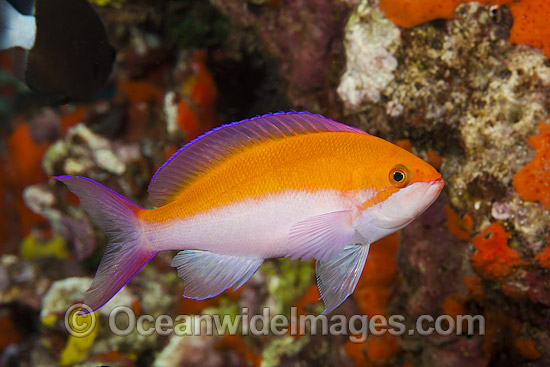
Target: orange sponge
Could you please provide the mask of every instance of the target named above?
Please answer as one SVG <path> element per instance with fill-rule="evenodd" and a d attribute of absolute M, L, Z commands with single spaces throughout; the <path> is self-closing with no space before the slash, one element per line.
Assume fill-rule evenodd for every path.
<path fill-rule="evenodd" d="M 517 44 L 525 44 L 542 49 L 547 57 L 550 57 L 550 26 L 548 22 L 550 18 L 550 2 L 538 0 L 520 0 L 522 1 L 510 3 L 510 9 L 514 18 L 514 23 L 510 35 L 510 42 Z"/>
<path fill-rule="evenodd" d="M 449 0 L 447 1 L 441 0 L 379 0 L 379 8 L 385 12 L 386 17 L 393 21 L 395 25 L 407 28 L 411 28 L 415 26 L 435 19 L 444 18 L 453 18 L 454 14 L 454 9 L 464 0 Z"/>
<path fill-rule="evenodd" d="M 542 266 L 548 268 L 550 268 L 550 235 L 548 238 L 548 242 L 547 246 L 543 249 L 543 251 L 537 254 L 536 257 L 537 262 Z"/>
<path fill-rule="evenodd" d="M 353 296 L 356 300 L 360 311 L 369 317 L 386 314 L 386 308 L 394 286 L 398 271 L 397 264 L 395 259 L 400 243 L 399 234 L 395 233 L 372 244 L 368 258 Z M 345 348 L 348 354 L 354 361 L 356 366 L 370 366 L 386 364 L 396 356 L 401 350 L 397 336 L 385 334 L 381 336 L 370 335 L 366 343 L 356 344 L 351 341 L 347 343 Z"/>
<path fill-rule="evenodd" d="M 545 208 L 550 209 L 550 183 L 549 179 L 550 175 L 550 123 L 541 122 L 538 126 L 539 130 L 539 134 L 528 139 L 528 143 L 536 150 L 536 157 L 515 175 L 513 181 L 513 186 L 520 195 L 523 200 L 528 201 L 539 201 Z"/>
<path fill-rule="evenodd" d="M 542 355 L 540 351 L 536 347 L 535 341 L 531 338 L 525 337 L 519 337 L 514 340 L 514 345 L 522 357 L 526 360 L 533 361 L 539 359 Z"/>
<path fill-rule="evenodd" d="M 459 218 L 457 213 L 452 210 L 447 204 L 444 208 L 444 211 L 447 218 L 447 226 L 449 230 L 454 236 L 460 240 L 464 241 L 468 240 L 473 229 L 473 219 L 470 215 L 466 214 L 461 218 Z"/>
<path fill-rule="evenodd" d="M 483 4 L 502 5 L 508 4 L 515 20 L 510 35 L 510 42 L 517 44 L 525 44 L 544 49 L 546 55 L 550 58 L 550 27 L 547 22 L 550 17 L 550 2 L 538 0 L 479 0 L 478 2 Z M 408 28 L 436 19 L 445 18 L 453 18 L 455 8 L 460 4 L 468 0 L 379 0 L 379 7 L 395 25 Z"/>
<path fill-rule="evenodd" d="M 399 235 L 395 233 L 372 244 L 367 260 L 360 279 L 354 293 L 354 297 L 358 304 L 359 309 L 366 315 L 371 316 L 378 314 L 384 314 L 390 296 L 397 276 L 398 270 L 395 258 L 400 244 Z"/>
<path fill-rule="evenodd" d="M 499 223 L 493 223 L 486 228 L 479 234 L 473 237 L 472 241 L 477 250 L 472 256 L 473 265 L 477 272 L 484 277 L 493 280 L 501 280 L 512 272 L 514 267 L 520 265 L 524 264 L 516 250 L 510 249 L 507 245 L 509 235 Z"/>
<path fill-rule="evenodd" d="M 367 342 L 366 351 L 367 359 L 375 365 L 386 365 L 402 350 L 398 342 L 398 337 L 387 333 L 380 336 L 370 336 Z"/>
<path fill-rule="evenodd" d="M 464 284 L 467 291 L 470 296 L 479 302 L 486 298 L 486 293 L 482 283 L 481 279 L 475 276 L 465 276 L 463 279 Z"/>
<path fill-rule="evenodd" d="M 460 294 L 455 292 L 449 295 L 444 301 L 442 305 L 443 313 L 452 317 L 456 319 L 457 316 L 466 314 L 465 301 L 466 301 L 465 297 Z"/>

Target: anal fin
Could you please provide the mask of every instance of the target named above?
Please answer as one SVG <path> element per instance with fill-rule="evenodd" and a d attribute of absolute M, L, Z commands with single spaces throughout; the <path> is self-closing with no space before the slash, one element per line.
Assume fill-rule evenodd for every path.
<path fill-rule="evenodd" d="M 325 309 L 322 314 L 326 314 L 339 306 L 347 297 L 353 293 L 360 277 L 369 252 L 370 244 L 355 244 L 347 246 L 335 257 L 326 261 L 317 261 L 316 266 L 316 273 L 318 286 L 321 297 L 325 304 Z"/>
<path fill-rule="evenodd" d="M 185 250 L 179 252 L 174 258 L 171 265 L 177 268 L 178 276 L 184 280 L 184 297 L 199 300 L 214 297 L 234 285 L 234 291 L 244 284 L 256 271 L 265 259 L 259 257 L 237 256 L 218 254 L 206 251 L 194 250 Z"/>

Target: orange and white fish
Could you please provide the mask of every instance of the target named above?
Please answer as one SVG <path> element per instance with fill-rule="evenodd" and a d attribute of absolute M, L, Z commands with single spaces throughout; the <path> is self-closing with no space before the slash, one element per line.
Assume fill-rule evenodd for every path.
<path fill-rule="evenodd" d="M 431 205 L 438 196 L 444 184 L 439 173 L 427 163 L 402 148 L 354 128 L 306 111 L 270 114 L 226 125 L 209 132 L 181 148 L 156 172 L 148 188 L 149 199 L 158 208 L 149 210 L 139 207 L 107 188 L 87 178 L 68 176 L 53 177 L 63 182 L 80 198 L 81 204 L 97 224 L 102 227 L 110 241 L 84 302 L 95 311 L 113 297 L 158 251 L 181 250 L 171 262 L 184 282 L 183 296 L 199 300 L 215 296 L 233 286 L 237 289 L 250 278 L 267 258 L 287 257 L 304 260 L 315 259 L 318 285 L 327 313 L 336 308 L 354 291 L 368 254 L 370 244 L 404 227 Z"/>

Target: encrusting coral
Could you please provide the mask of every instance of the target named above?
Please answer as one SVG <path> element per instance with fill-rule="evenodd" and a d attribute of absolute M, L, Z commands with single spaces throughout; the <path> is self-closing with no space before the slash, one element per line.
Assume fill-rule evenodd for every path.
<path fill-rule="evenodd" d="M 338 94 L 348 108 L 356 110 L 368 102 L 377 102 L 380 98 L 380 93 L 394 77 L 393 73 L 397 67 L 397 60 L 393 54 L 396 50 L 400 43 L 400 34 L 399 29 L 383 16 L 382 12 L 376 8 L 368 6 L 368 1 L 363 1 L 351 16 L 346 27 L 345 45 L 347 62 L 345 71 L 337 89 Z"/>
<path fill-rule="evenodd" d="M 498 7 L 504 5 L 509 7 L 514 18 L 513 26 L 510 32 L 510 42 L 517 44 L 525 44 L 542 49 L 546 55 L 550 57 L 550 29 L 547 25 L 547 21 L 550 16 L 550 6 L 547 2 L 538 0 L 476 0 L 480 3 L 492 5 Z M 456 7 L 460 4 L 469 1 L 467 0 L 379 0 L 379 7 L 396 25 L 408 28 L 433 20 L 443 18 L 453 18 Z"/>
<path fill-rule="evenodd" d="M 114 96 L 87 104 L 50 107 L 16 117 L 5 143 L 0 143 L 0 232 L 7 255 L 0 256 L 0 327 L 7 331 L 0 342 L 3 361 L 35 365 L 103 365 L 124 366 L 180 364 L 185 365 L 297 365 L 314 364 L 352 366 L 480 366 L 499 365 L 543 367 L 550 365 L 550 290 L 549 189 L 550 131 L 549 115 L 550 85 L 548 2 L 533 0 L 483 0 L 469 3 L 459 0 L 365 0 L 343 1 L 313 0 L 237 0 L 201 2 L 221 11 L 233 25 L 205 51 L 181 45 L 181 39 L 168 40 L 175 30 L 164 30 L 166 17 L 180 19 L 177 9 L 195 6 L 169 1 L 165 11 L 144 2 L 98 1 L 101 14 L 118 46 L 117 65 L 113 78 Z M 46 175 L 77 174 L 96 179 L 145 207 L 147 184 L 155 169 L 187 141 L 218 124 L 278 109 L 310 110 L 359 127 L 415 153 L 440 170 L 446 183 L 444 193 L 425 214 L 398 234 L 373 245 L 356 292 L 330 316 L 404 315 L 409 330 L 420 315 L 484 316 L 486 335 L 430 335 L 372 336 L 362 343 L 353 344 L 347 335 L 332 336 L 292 335 L 275 336 L 233 335 L 207 337 L 115 336 L 107 331 L 108 319 L 100 312 L 97 333 L 78 343 L 62 327 L 63 310 L 80 299 L 98 265 L 105 240 L 78 206 L 78 202 Z M 254 316 L 264 307 L 285 314 L 295 305 L 299 315 L 318 315 L 322 310 L 312 264 L 270 259 L 238 292 L 224 293 L 210 300 L 196 301 L 178 297 L 182 284 L 169 264 L 173 254 L 161 253 L 122 290 L 127 305 L 137 314 L 235 315 L 246 306 Z"/>

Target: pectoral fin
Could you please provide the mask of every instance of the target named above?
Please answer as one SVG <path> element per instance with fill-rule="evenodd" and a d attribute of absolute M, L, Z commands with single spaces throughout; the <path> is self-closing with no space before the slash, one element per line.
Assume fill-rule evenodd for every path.
<path fill-rule="evenodd" d="M 212 253 L 207 251 L 189 250 L 179 251 L 170 264 L 178 269 L 178 276 L 184 280 L 184 289 L 183 296 L 189 298 L 200 300 L 213 297 L 233 286 L 236 290 L 249 279 L 256 271 L 265 259 L 257 257 L 234 256 Z"/>
<path fill-rule="evenodd" d="M 297 223 L 291 227 L 287 244 L 287 256 L 293 260 L 301 258 L 305 261 L 313 258 L 325 261 L 332 258 L 342 251 L 347 244 L 349 244 L 355 232 L 352 223 L 352 212 L 348 210 L 327 213 L 320 215 L 311 217 Z"/>
<path fill-rule="evenodd" d="M 335 309 L 354 291 L 360 277 L 371 245 L 355 244 L 346 246 L 343 251 L 333 258 L 326 261 L 317 261 L 316 266 L 316 273 L 318 286 L 321 297 L 325 304 L 325 309 L 322 314 L 325 314 Z"/>

